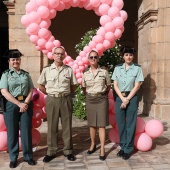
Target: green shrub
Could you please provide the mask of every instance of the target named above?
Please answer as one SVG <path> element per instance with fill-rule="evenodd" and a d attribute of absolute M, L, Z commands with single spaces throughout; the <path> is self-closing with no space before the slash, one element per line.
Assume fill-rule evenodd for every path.
<path fill-rule="evenodd" d="M 115 65 L 116 65 L 121 62 L 120 51 L 120 46 L 117 40 L 115 47 L 109 49 L 103 53 L 103 54 L 99 60 L 99 64 L 102 68 L 103 66 L 107 68 L 108 68 L 109 74 L 111 76 L 113 72 Z M 80 85 L 78 85 L 76 90 L 76 94 L 74 100 L 73 113 L 76 118 L 81 119 L 85 120 L 87 118 L 86 115 L 85 105 L 86 105 L 85 101 L 85 97 L 82 90 L 81 89 Z M 98 29 L 94 29 L 85 33 L 85 34 L 81 39 L 80 43 L 79 43 L 75 46 L 76 50 L 77 54 L 78 53 L 83 50 L 84 47 L 91 41 L 93 36 L 96 34 L 97 30 Z"/>

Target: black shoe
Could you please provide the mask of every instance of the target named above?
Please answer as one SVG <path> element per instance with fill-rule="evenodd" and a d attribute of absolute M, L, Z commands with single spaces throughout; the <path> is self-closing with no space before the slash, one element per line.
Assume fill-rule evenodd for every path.
<path fill-rule="evenodd" d="M 69 155 L 65 155 L 63 156 L 68 157 L 66 158 L 70 161 L 75 161 L 76 159 L 74 155 L 72 154 L 67 154 Z"/>
<path fill-rule="evenodd" d="M 122 157 L 124 155 L 124 151 L 122 150 L 120 150 L 117 154 L 118 157 Z"/>
<path fill-rule="evenodd" d="M 9 165 L 10 168 L 16 168 L 17 164 L 17 161 L 11 161 Z"/>
<path fill-rule="evenodd" d="M 103 156 L 102 157 L 100 154 L 99 159 L 103 161 L 105 160 L 105 155 Z"/>
<path fill-rule="evenodd" d="M 122 159 L 126 160 L 130 158 L 131 154 L 124 153 L 122 157 Z"/>
<path fill-rule="evenodd" d="M 43 162 L 47 163 L 48 162 L 49 162 L 56 157 L 54 156 L 52 156 L 46 155 L 43 160 Z"/>
<path fill-rule="evenodd" d="M 37 163 L 32 159 L 28 160 L 23 160 L 26 162 L 30 165 L 35 165 Z"/>
<path fill-rule="evenodd" d="M 89 150 L 88 149 L 87 154 L 89 154 L 89 155 L 94 153 L 96 150 L 96 145 L 93 146 L 95 147 L 91 150 Z"/>

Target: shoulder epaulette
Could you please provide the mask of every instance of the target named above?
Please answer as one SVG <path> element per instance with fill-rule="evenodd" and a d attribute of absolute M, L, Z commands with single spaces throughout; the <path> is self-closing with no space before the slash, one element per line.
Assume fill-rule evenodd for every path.
<path fill-rule="evenodd" d="M 52 65 L 50 64 L 46 66 L 43 68 L 49 67 Z"/>
<path fill-rule="evenodd" d="M 141 67 L 141 65 L 134 63 L 135 66 L 137 66 Z"/>
<path fill-rule="evenodd" d="M 30 73 L 22 69 L 20 70 L 28 74 Z"/>
<path fill-rule="evenodd" d="M 122 63 L 117 65 L 114 67 L 121 66 L 124 64 Z"/>
<path fill-rule="evenodd" d="M 2 73 L 2 74 L 5 73 L 9 72 L 11 70 L 9 69 L 8 69 L 3 72 Z"/>

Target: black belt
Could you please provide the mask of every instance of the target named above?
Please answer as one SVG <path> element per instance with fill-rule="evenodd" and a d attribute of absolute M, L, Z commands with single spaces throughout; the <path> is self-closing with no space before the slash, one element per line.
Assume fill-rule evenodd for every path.
<path fill-rule="evenodd" d="M 121 92 L 121 93 L 123 97 L 127 97 L 130 93 L 132 91 L 123 91 L 125 92 Z"/>
<path fill-rule="evenodd" d="M 16 97 L 15 97 L 18 101 L 22 101 L 26 99 L 27 96 L 23 96 L 21 95 Z"/>

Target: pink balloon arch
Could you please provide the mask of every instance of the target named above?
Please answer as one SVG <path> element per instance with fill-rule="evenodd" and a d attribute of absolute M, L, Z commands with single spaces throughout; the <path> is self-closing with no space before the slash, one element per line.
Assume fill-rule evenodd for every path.
<path fill-rule="evenodd" d="M 101 25 L 96 34 L 89 43 L 83 49 L 76 58 L 74 61 L 68 54 L 64 60 L 64 64 L 66 64 L 72 67 L 77 79 L 78 83 L 81 84 L 82 80 L 82 73 L 84 69 L 88 66 L 88 53 L 92 50 L 96 50 L 101 55 L 106 50 L 114 46 L 117 39 L 120 38 L 124 30 L 124 23 L 127 19 L 127 13 L 122 9 L 124 5 L 123 0 L 30 0 L 26 5 L 25 10 L 26 8 L 26 14 L 21 17 L 21 22 L 26 28 L 26 33 L 29 37 L 31 42 L 34 44 L 36 49 L 43 52 L 51 60 L 53 59 L 52 50 L 56 47 L 62 46 L 60 40 L 56 40 L 52 34 L 49 30 L 51 24 L 51 20 L 56 16 L 57 12 L 69 9 L 71 7 L 85 8 L 87 10 L 93 10 L 96 15 L 100 16 L 100 21 L 99 21 Z"/>

